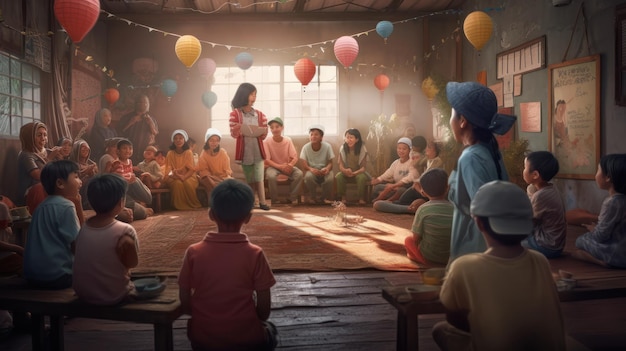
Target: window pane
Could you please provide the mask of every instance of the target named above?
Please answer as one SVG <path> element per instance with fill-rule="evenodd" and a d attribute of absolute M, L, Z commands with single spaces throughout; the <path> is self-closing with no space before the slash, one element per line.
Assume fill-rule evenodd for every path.
<path fill-rule="evenodd" d="M 38 69 L 34 69 L 32 73 L 33 78 L 33 82 L 35 85 L 39 85 L 41 84 L 40 79 L 40 71 Z"/>
<path fill-rule="evenodd" d="M 9 57 L 3 54 L 0 54 L 0 74 L 7 75 L 9 75 L 9 61 L 10 61 Z"/>
<path fill-rule="evenodd" d="M 23 64 L 22 67 L 22 79 L 25 81 L 32 82 L 33 77 L 32 76 L 32 72 L 33 70 L 31 66 L 27 64 Z"/>
<path fill-rule="evenodd" d="M 11 135 L 14 135 L 19 136 L 19 130 L 20 130 L 22 126 L 22 122 L 21 117 L 11 117 Z"/>
<path fill-rule="evenodd" d="M 21 85 L 22 81 L 16 78 L 11 78 L 11 95 L 18 96 L 22 95 L 21 94 Z"/>
<path fill-rule="evenodd" d="M 22 114 L 22 110 L 21 99 L 14 97 L 12 97 L 11 100 L 11 115 L 16 116 L 21 116 Z"/>
<path fill-rule="evenodd" d="M 0 94 L 5 94 L 9 95 L 10 93 L 10 80 L 8 76 L 6 76 L 0 75 Z"/>
<path fill-rule="evenodd" d="M 23 83 L 22 88 L 22 97 L 25 99 L 32 100 L 33 98 L 33 89 L 32 84 L 28 83 Z"/>
<path fill-rule="evenodd" d="M 18 60 L 14 59 L 11 59 L 10 62 L 11 74 L 9 74 L 13 77 L 21 78 L 21 64 Z"/>
<path fill-rule="evenodd" d="M 22 116 L 26 117 L 30 117 L 32 120 L 33 114 L 33 105 L 32 101 L 24 100 L 22 100 L 23 106 L 22 110 L 23 110 Z"/>
<path fill-rule="evenodd" d="M 41 100 L 41 96 L 40 98 L 41 92 L 41 90 L 39 86 L 35 86 L 34 88 L 33 86 L 33 100 L 36 102 L 40 102 Z"/>

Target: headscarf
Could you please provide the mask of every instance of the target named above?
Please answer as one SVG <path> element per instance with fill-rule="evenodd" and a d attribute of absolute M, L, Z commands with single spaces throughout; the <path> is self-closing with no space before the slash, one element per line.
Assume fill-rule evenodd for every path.
<path fill-rule="evenodd" d="M 84 163 L 82 164 L 87 163 L 89 159 L 91 154 L 91 150 L 88 143 L 85 140 L 81 139 L 77 139 L 73 144 L 72 149 L 70 153 L 69 159 L 79 164 Z M 82 146 L 82 145 L 86 145 L 89 149 L 89 153 L 87 157 L 87 159 L 82 162 L 81 163 L 80 156 L 80 150 Z"/>
<path fill-rule="evenodd" d="M 35 136 L 39 128 L 43 127 L 47 132 L 47 127 L 44 123 L 38 122 L 32 122 L 26 124 L 21 127 L 20 132 L 20 139 L 22 146 L 22 150 L 38 154 L 46 154 L 45 146 L 41 149 L 37 149 L 35 142 Z"/>

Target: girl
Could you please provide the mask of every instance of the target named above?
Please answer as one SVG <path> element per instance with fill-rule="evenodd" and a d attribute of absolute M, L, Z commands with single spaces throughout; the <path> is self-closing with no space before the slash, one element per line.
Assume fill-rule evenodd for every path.
<path fill-rule="evenodd" d="M 233 110 L 230 114 L 229 123 L 231 136 L 236 139 L 236 152 L 235 156 L 236 162 L 242 164 L 243 171 L 247 182 L 256 193 L 259 200 L 259 207 L 266 211 L 270 209 L 266 202 L 264 185 L 263 181 L 264 177 L 264 161 L 266 157 L 263 142 L 268 132 L 266 116 L 260 111 L 253 108 L 256 98 L 257 91 L 255 86 L 249 83 L 242 83 L 238 88 L 232 100 L 231 105 Z"/>
<path fill-rule="evenodd" d="M 61 137 L 58 141 L 56 145 L 58 147 L 60 147 L 60 151 L 58 155 L 55 159 L 55 160 L 64 159 L 69 159 L 70 154 L 72 149 L 73 143 L 71 139 L 67 137 Z"/>
<path fill-rule="evenodd" d="M 395 160 L 385 172 L 371 181 L 374 186 L 373 190 L 374 202 L 387 199 L 394 196 L 399 191 L 401 195 L 418 177 L 417 170 L 410 161 L 409 157 L 412 146 L 412 142 L 410 138 L 402 137 L 397 141 L 396 151 L 399 159 Z"/>
<path fill-rule="evenodd" d="M 87 187 L 90 180 L 98 173 L 98 169 L 97 165 L 90 157 L 91 150 L 89 145 L 85 140 L 79 139 L 73 144 L 69 159 L 79 164 L 79 172 L 78 170 L 79 177 L 83 184 L 79 192 L 82 199 L 83 208 L 87 209 L 91 208 L 87 199 Z"/>
<path fill-rule="evenodd" d="M 230 165 L 230 159 L 226 151 L 220 147 L 221 136 L 221 132 L 215 128 L 208 128 L 205 134 L 205 145 L 203 146 L 203 150 L 199 158 L 198 165 L 198 174 L 200 179 L 200 183 L 204 186 L 207 194 L 207 198 L 210 202 L 210 196 L 211 192 L 215 186 L 225 179 L 232 178 L 232 171 Z"/>
<path fill-rule="evenodd" d="M 359 130 L 352 128 L 346 131 L 344 135 L 345 139 L 344 144 L 340 147 L 339 154 L 339 168 L 340 172 L 336 174 L 337 188 L 338 195 L 341 196 L 342 202 L 346 203 L 346 182 L 357 183 L 357 191 L 360 205 L 365 205 L 366 201 L 365 197 L 368 184 L 369 176 L 366 171 L 367 159 L 368 154 L 361 137 Z"/>
<path fill-rule="evenodd" d="M 439 155 L 441 151 L 440 144 L 435 141 L 431 139 L 428 142 L 425 150 L 425 154 L 427 159 L 425 171 L 435 168 L 443 168 L 443 162 Z"/>
<path fill-rule="evenodd" d="M 598 188 L 609 191 L 609 197 L 603 201 L 597 224 L 582 224 L 590 231 L 576 239 L 575 245 L 578 249 L 571 255 L 576 258 L 609 267 L 626 268 L 626 154 L 611 154 L 601 158 L 595 178 Z"/>
<path fill-rule="evenodd" d="M 112 127 L 110 125 L 112 118 L 112 114 L 110 110 L 106 108 L 103 108 L 95 113 L 94 123 L 91 129 L 87 140 L 91 148 L 91 158 L 97 161 L 104 155 L 106 149 L 105 140 L 118 136 L 116 130 Z"/>
<path fill-rule="evenodd" d="M 172 143 L 166 157 L 165 168 L 165 182 L 171 190 L 172 203 L 173 207 L 179 210 L 188 210 L 200 208 L 202 206 L 197 197 L 196 192 L 198 185 L 198 181 L 193 163 L 193 156 L 188 144 L 188 135 L 186 131 L 179 129 L 174 131 L 171 138 Z"/>
<path fill-rule="evenodd" d="M 469 213 L 470 203 L 476 192 L 483 184 L 493 180 L 509 180 L 494 134 L 504 134 L 509 130 L 515 121 L 516 117 L 497 114 L 497 101 L 494 93 L 488 88 L 476 82 L 449 82 L 446 87 L 447 97 L 452 108 L 450 122 L 452 132 L 456 141 L 463 144 L 464 148 L 457 162 L 456 168 L 451 174 L 449 180 L 449 200 L 455 205 L 451 237 L 450 263 L 459 256 L 474 252 L 484 252 L 487 248 L 483 236 Z"/>

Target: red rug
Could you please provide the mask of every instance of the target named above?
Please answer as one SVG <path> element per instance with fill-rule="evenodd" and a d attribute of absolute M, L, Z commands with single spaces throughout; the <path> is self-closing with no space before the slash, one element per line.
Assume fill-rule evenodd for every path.
<path fill-rule="evenodd" d="M 278 271 L 318 271 L 351 270 L 370 268 L 392 271 L 414 271 L 420 268 L 407 258 L 403 243 L 406 236 L 411 235 L 410 228 L 414 216 L 386 214 L 374 211 L 371 207 L 348 207 L 348 222 L 337 223 L 333 217 L 336 213 L 331 206 L 274 206 L 271 211 L 255 210 L 251 221 L 241 230 L 248 235 L 251 242 L 263 248 L 273 270 Z M 172 211 L 163 213 L 145 220 L 133 223 L 138 233 L 140 249 L 139 266 L 132 271 L 136 274 L 175 273 L 179 271 L 183 255 L 188 246 L 203 239 L 205 233 L 216 229 L 215 224 L 209 220 L 206 209 L 196 211 Z M 363 217 L 362 222 L 356 223 L 359 217 Z"/>

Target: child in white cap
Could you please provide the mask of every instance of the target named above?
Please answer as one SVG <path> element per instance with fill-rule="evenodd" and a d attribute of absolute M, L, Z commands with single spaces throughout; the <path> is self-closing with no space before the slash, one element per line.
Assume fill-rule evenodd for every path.
<path fill-rule="evenodd" d="M 414 180 L 418 179 L 419 175 L 417 170 L 410 161 L 410 154 L 412 146 L 412 140 L 406 137 L 401 137 L 396 144 L 396 149 L 399 159 L 395 160 L 385 172 L 379 176 L 372 179 L 371 183 L 374 187 L 372 196 L 374 197 L 373 202 L 381 200 L 386 200 L 392 197 L 397 193 L 401 194 L 413 184 Z"/>
<path fill-rule="evenodd" d="M 225 149 L 220 147 L 221 137 L 221 132 L 215 128 L 208 128 L 205 134 L 205 143 L 198 162 L 198 173 L 200 182 L 205 188 L 207 195 L 207 199 L 210 199 L 211 193 L 214 187 L 221 182 L 226 179 L 232 178 L 232 170 L 230 164 L 230 159 Z"/>
<path fill-rule="evenodd" d="M 181 129 L 178 129 L 173 132 L 171 137 L 172 143 L 166 157 L 165 178 L 165 182 L 171 191 L 172 206 L 178 210 L 190 210 L 202 207 L 196 195 L 196 190 L 199 184 L 193 162 L 193 155 L 187 142 L 188 138 L 187 132 Z"/>

